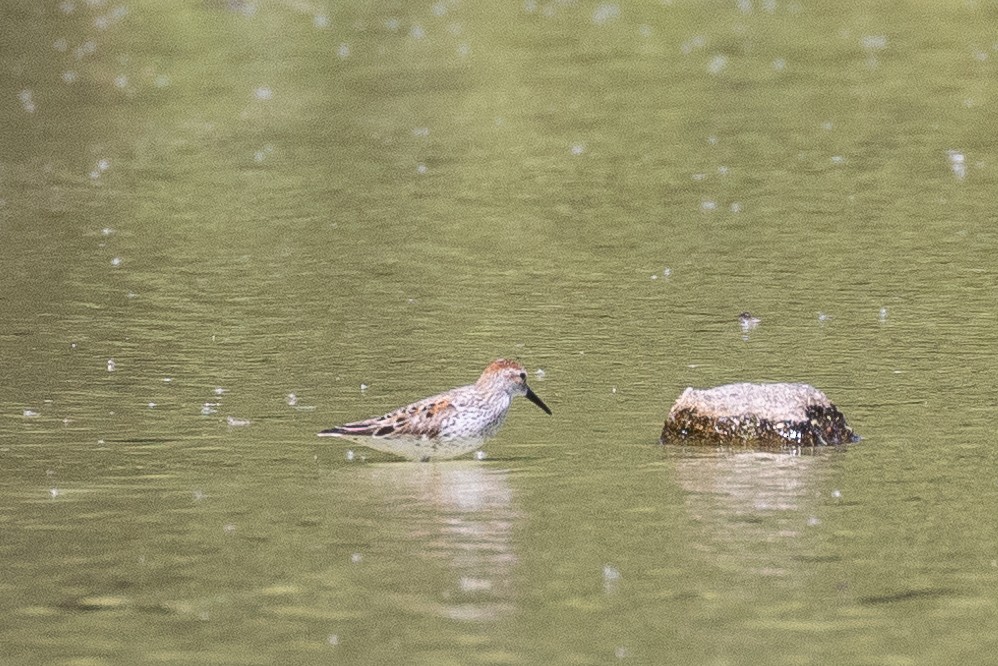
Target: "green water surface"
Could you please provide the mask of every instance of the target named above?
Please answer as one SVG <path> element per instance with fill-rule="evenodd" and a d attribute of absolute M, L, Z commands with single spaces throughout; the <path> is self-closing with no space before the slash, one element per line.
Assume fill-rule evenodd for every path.
<path fill-rule="evenodd" d="M 998 653 L 997 376 L 998 370 L 998 132 L 998 6 L 994 2 L 624 1 L 532 0 L 505 2 L 7 0 L 0 16 L 0 664 L 895 664 L 990 663 Z M 847 448 L 786 453 L 661 447 L 656 441 L 670 404 L 684 388 L 733 381 L 805 381 L 825 390 L 864 440 Z M 408 463 L 314 433 L 470 381 L 497 356 L 518 357 L 553 417 L 520 400 L 484 457 L 434 464 Z M 744 310 L 763 320 L 748 332 L 737 321 Z"/>

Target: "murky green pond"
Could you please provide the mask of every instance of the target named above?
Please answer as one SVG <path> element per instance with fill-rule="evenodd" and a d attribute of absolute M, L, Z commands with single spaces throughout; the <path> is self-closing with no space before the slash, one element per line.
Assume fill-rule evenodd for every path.
<path fill-rule="evenodd" d="M 998 397 L 998 211 L 996 6 L 992 2 L 620 1 L 431 2 L 8 0 L 0 9 L 0 660 L 12 664 L 534 664 L 538 663 L 857 664 L 986 663 L 998 652 Z M 848 448 L 790 453 L 670 448 L 656 443 L 668 407 L 685 387 L 758 380 L 810 382 L 826 392 L 865 440 Z M 314 434 L 472 380 L 499 355 L 521 359 L 553 417 L 520 400 L 484 458 L 418 465 Z M 762 319 L 755 330 L 739 328 L 743 310 Z"/>

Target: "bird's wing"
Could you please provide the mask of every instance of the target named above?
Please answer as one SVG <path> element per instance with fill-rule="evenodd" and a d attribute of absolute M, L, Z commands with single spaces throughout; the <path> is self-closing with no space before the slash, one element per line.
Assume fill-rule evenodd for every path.
<path fill-rule="evenodd" d="M 319 436 L 364 437 L 397 437 L 404 436 L 432 438 L 439 435 L 445 419 L 457 411 L 450 397 L 440 395 L 424 399 L 380 416 L 331 428 L 320 432 Z"/>

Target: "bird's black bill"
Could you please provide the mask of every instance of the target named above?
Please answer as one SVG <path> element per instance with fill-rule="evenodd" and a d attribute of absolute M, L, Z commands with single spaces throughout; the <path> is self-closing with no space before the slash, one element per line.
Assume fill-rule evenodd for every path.
<path fill-rule="evenodd" d="M 545 404 L 531 389 L 527 388 L 526 392 L 525 397 L 540 408 L 549 415 L 553 414 L 551 411 Z"/>

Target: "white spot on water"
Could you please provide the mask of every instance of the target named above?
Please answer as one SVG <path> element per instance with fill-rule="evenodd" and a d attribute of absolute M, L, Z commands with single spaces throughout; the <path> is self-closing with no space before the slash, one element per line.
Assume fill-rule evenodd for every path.
<path fill-rule="evenodd" d="M 22 413 L 23 417 L 28 418 L 33 418 L 39 416 L 39 412 L 29 409 L 24 409 Z"/>
<path fill-rule="evenodd" d="M 410 27 L 409 34 L 409 38 L 416 40 L 421 40 L 425 38 L 426 34 L 425 30 L 420 24 L 415 24 Z"/>
<path fill-rule="evenodd" d="M 69 84 L 75 83 L 78 79 L 78 73 L 73 70 L 67 70 L 62 73 L 61 77 L 64 83 Z"/>
<path fill-rule="evenodd" d="M 707 43 L 707 39 L 701 35 L 697 35 L 686 41 L 679 47 L 682 54 L 687 55 L 693 52 L 704 48 Z"/>
<path fill-rule="evenodd" d="M 543 380 L 546 376 L 546 372 L 542 369 L 539 368 L 535 370 L 535 375 L 539 380 Z"/>
<path fill-rule="evenodd" d="M 422 163 L 418 163 L 416 167 L 416 172 L 421 175 L 425 174 L 428 172 L 428 168 L 426 164 Z"/>
<path fill-rule="evenodd" d="M 430 129 L 427 127 L 416 127 L 412 129 L 412 135 L 416 137 L 428 137 L 430 134 Z"/>
<path fill-rule="evenodd" d="M 290 406 L 296 406 L 298 403 L 298 398 L 295 393 L 290 393 L 285 396 L 286 403 Z"/>
<path fill-rule="evenodd" d="M 337 54 L 339 58 L 344 59 L 348 58 L 351 53 L 351 49 L 348 43 L 341 43 L 337 49 Z"/>
<path fill-rule="evenodd" d="M 51 498 L 55 499 L 56 498 L 60 495 L 61 491 L 57 488 L 54 487 L 49 489 L 49 493 Z"/>
<path fill-rule="evenodd" d="M 216 387 L 213 392 L 217 395 L 221 395 L 227 392 L 227 390 L 222 387 Z"/>
<path fill-rule="evenodd" d="M 836 489 L 834 489 L 831 494 L 833 498 L 839 499 L 842 495 L 840 490 Z"/>
<path fill-rule="evenodd" d="M 313 16 L 313 23 L 314 27 L 321 29 L 327 28 L 329 26 L 330 22 L 328 15 L 322 14 L 317 14 Z"/>
<path fill-rule="evenodd" d="M 273 98 L 273 92 L 271 88 L 266 86 L 262 86 L 255 89 L 253 94 L 256 99 L 261 100 L 269 100 Z"/>
<path fill-rule="evenodd" d="M 201 415 L 208 416 L 217 413 L 217 408 L 220 403 L 216 403 L 206 402 L 202 406 L 200 411 Z"/>
<path fill-rule="evenodd" d="M 717 54 L 711 58 L 707 65 L 707 71 L 711 74 L 716 75 L 721 73 L 728 66 L 728 58 L 722 54 Z"/>
<path fill-rule="evenodd" d="M 486 459 L 486 455 L 485 451 L 481 450 L 477 450 L 474 455 L 476 460 L 482 460 Z"/>
<path fill-rule="evenodd" d="M 353 461 L 355 458 L 355 454 L 353 450 L 348 449 L 345 453 L 345 459 L 348 461 Z"/>
<path fill-rule="evenodd" d="M 391 17 L 386 20 L 384 25 L 389 31 L 393 32 L 397 32 L 400 28 L 400 19 L 393 17 Z"/>
<path fill-rule="evenodd" d="M 570 146 L 570 153 L 577 156 L 583 154 L 586 150 L 586 144 L 582 143 L 575 143 Z"/>
<path fill-rule="evenodd" d="M 226 420 L 228 426 L 233 427 L 243 427 L 247 426 L 251 424 L 251 420 L 238 418 L 232 416 L 228 416 Z"/>
<path fill-rule="evenodd" d="M 844 164 L 846 161 L 845 157 L 840 155 L 835 155 L 830 158 L 832 163 L 838 165 Z"/>
<path fill-rule="evenodd" d="M 952 149 L 947 151 L 947 155 L 951 170 L 957 179 L 962 180 L 966 177 L 966 161 L 964 153 Z"/>
<path fill-rule="evenodd" d="M 339 638 L 338 634 L 329 634 L 326 639 L 328 644 L 335 647 L 339 644 Z"/>
<path fill-rule="evenodd" d="M 33 92 L 29 89 L 25 89 L 19 92 L 18 97 L 23 109 L 28 113 L 34 113 L 37 107 L 33 99 Z"/>
<path fill-rule="evenodd" d="M 784 72 L 786 68 L 786 63 L 785 59 L 781 58 L 775 58 L 772 63 L 772 69 L 777 72 Z"/>
<path fill-rule="evenodd" d="M 739 202 L 732 202 L 729 207 L 730 213 L 740 213 L 742 210 L 742 204 Z"/>
<path fill-rule="evenodd" d="M 364 383 L 361 383 L 360 386 L 360 390 L 362 393 L 367 391 L 366 390 L 368 389 L 368 385 Z"/>
<path fill-rule="evenodd" d="M 622 576 L 619 570 L 609 564 L 603 566 L 602 573 L 604 593 L 611 593 L 616 591 L 618 584 L 622 577 Z"/>
<path fill-rule="evenodd" d="M 111 259 L 111 264 L 113 267 L 117 267 L 121 266 L 122 262 L 123 261 L 121 257 L 115 257 Z"/>
<path fill-rule="evenodd" d="M 861 37 L 860 42 L 861 47 L 869 51 L 880 51 L 886 49 L 888 45 L 888 39 L 886 35 L 868 35 Z"/>
<path fill-rule="evenodd" d="M 363 560 L 363 556 L 360 552 L 356 552 L 351 554 L 351 563 L 355 564 L 359 563 Z"/>
<path fill-rule="evenodd" d="M 812 516 L 808 518 L 807 522 L 808 526 L 816 526 L 820 524 L 821 522 L 820 518 L 819 518 L 815 516 Z"/>
<path fill-rule="evenodd" d="M 148 408 L 151 409 L 155 408 L 157 405 L 157 403 L 153 402 L 149 402 L 147 405 Z"/>
<path fill-rule="evenodd" d="M 117 88 L 122 89 L 126 88 L 128 84 L 128 76 L 124 74 L 120 74 L 115 77 L 114 84 Z"/>
<path fill-rule="evenodd" d="M 619 18 L 621 13 L 619 5 L 612 3 L 604 3 L 597 6 L 593 12 L 592 17 L 592 21 L 597 25 L 604 25 Z"/>
<path fill-rule="evenodd" d="M 702 212 L 714 212 L 717 208 L 717 202 L 713 200 L 705 200 L 701 202 L 700 208 Z"/>
<path fill-rule="evenodd" d="M 888 307 L 881 307 L 879 311 L 878 318 L 881 323 L 886 322 L 888 315 Z"/>
<path fill-rule="evenodd" d="M 116 364 L 113 358 L 112 359 L 108 359 L 106 366 L 108 372 L 114 372 L 116 368 Z"/>

